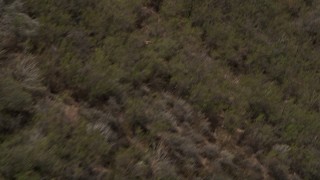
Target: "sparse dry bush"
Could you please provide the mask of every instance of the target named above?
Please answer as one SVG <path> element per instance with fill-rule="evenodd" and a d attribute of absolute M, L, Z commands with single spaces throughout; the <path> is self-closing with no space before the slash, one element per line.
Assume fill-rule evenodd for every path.
<path fill-rule="evenodd" d="M 22 84 L 26 85 L 27 86 L 36 87 L 41 85 L 41 75 L 40 71 L 38 67 L 38 64 L 34 58 L 30 56 L 24 55 L 18 55 L 14 61 L 13 64 L 14 64 L 13 71 L 13 75 L 16 80 L 22 82 Z"/>

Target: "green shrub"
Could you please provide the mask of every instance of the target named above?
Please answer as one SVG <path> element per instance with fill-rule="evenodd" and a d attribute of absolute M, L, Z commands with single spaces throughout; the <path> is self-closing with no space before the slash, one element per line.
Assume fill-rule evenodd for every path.
<path fill-rule="evenodd" d="M 9 78 L 5 78 L 0 80 L 0 110 L 2 111 L 6 111 L 20 112 L 30 110 L 30 106 L 32 105 L 32 99 L 31 95 L 24 91 L 21 85 L 17 82 Z"/>

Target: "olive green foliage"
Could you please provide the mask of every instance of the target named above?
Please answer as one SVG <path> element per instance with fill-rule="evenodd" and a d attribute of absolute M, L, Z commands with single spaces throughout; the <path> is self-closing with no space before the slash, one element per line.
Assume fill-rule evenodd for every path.
<path fill-rule="evenodd" d="M 130 179 L 261 179 L 271 177 L 275 179 L 320 179 L 320 144 L 320 73 L 319 48 L 320 4 L 313 0 L 139 0 L 28 0 L 0 1 L 0 179 Z"/>

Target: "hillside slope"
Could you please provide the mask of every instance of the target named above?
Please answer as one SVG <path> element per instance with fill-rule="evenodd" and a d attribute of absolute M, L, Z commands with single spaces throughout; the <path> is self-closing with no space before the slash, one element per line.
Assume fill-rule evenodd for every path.
<path fill-rule="evenodd" d="M 319 50 L 320 40 L 320 3 L 312 0 L 198 0 L 131 0 L 0 0 L 0 179 L 7 179 L 282 179 L 320 179 L 320 54 Z"/>

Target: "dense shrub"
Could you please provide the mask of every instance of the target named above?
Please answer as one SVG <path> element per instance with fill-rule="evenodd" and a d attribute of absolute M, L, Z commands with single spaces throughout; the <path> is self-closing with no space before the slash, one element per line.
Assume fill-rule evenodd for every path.
<path fill-rule="evenodd" d="M 319 52 L 318 13 L 319 5 L 316 1 L 234 0 L 140 0 L 135 1 L 115 0 L 54 0 L 40 1 L 34 0 L 0 1 L 0 178 L 13 179 L 174 179 L 248 179 L 275 178 L 282 179 L 295 177 L 295 173 L 305 179 L 319 179 L 319 129 L 320 103 Z M 279 144 L 289 148 L 285 154 L 274 150 Z M 234 138 L 231 134 L 241 132 L 241 138 Z"/>

